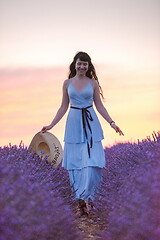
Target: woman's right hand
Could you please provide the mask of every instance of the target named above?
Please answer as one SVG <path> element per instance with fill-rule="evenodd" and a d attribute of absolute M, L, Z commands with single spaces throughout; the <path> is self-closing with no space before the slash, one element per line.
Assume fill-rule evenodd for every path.
<path fill-rule="evenodd" d="M 50 126 L 44 126 L 41 131 L 43 133 L 51 129 L 53 127 L 49 125 Z"/>

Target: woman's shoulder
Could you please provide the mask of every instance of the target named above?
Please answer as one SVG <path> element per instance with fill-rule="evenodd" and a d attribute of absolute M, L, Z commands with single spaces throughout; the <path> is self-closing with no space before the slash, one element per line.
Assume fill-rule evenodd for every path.
<path fill-rule="evenodd" d="M 64 80 L 63 86 L 65 87 L 69 87 L 68 86 L 70 82 L 70 79 L 65 79 L 67 80 Z"/>
<path fill-rule="evenodd" d="M 90 81 L 94 89 L 98 86 L 97 80 L 93 79 L 90 79 Z"/>

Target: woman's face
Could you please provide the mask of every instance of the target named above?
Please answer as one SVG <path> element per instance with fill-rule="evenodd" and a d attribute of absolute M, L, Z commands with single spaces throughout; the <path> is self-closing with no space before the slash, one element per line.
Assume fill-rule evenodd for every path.
<path fill-rule="evenodd" d="M 89 65 L 88 62 L 84 61 L 82 61 L 78 58 L 75 64 L 76 73 L 80 75 L 86 75 L 86 74 L 88 70 Z"/>

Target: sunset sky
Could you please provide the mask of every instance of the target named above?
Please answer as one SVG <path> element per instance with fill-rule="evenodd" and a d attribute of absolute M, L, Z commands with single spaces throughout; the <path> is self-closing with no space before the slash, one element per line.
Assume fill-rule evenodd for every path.
<path fill-rule="evenodd" d="M 160 16 L 160 0 L 87 0 L 76 1 L 70 0 L 66 1 L 62 0 L 57 1 L 51 0 L 0 0 L 0 6 L 0 78 L 1 87 L 0 102 L 0 123 L 1 127 L 0 140 L 0 146 L 19 144 L 21 140 L 28 146 L 35 134 L 45 125 L 50 124 L 61 103 L 63 81 L 67 78 L 69 65 L 77 51 L 86 51 L 91 57 L 104 92 L 105 100 L 104 104 L 111 117 L 126 135 L 120 137 L 98 113 L 104 132 L 103 146 L 110 146 L 118 142 L 133 141 L 140 140 L 160 130 Z M 67 113 L 63 118 L 50 132 L 56 135 L 62 144 Z"/>

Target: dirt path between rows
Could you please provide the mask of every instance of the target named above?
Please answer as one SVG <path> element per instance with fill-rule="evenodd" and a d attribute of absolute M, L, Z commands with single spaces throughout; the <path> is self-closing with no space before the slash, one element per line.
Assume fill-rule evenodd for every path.
<path fill-rule="evenodd" d="M 100 222 L 98 218 L 90 210 L 88 217 L 86 216 L 80 216 L 80 213 L 78 209 L 76 212 L 77 217 L 76 220 L 79 229 L 84 235 L 84 240 L 101 240 L 103 239 L 98 236 L 98 233 L 103 231 L 104 227 L 104 225 L 100 224 Z"/>

